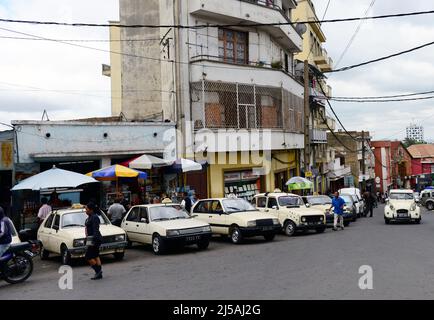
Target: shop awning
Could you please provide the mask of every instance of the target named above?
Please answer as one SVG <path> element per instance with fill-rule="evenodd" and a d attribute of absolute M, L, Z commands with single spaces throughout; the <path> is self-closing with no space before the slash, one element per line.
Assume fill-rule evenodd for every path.
<path fill-rule="evenodd" d="M 150 169 L 158 167 L 170 166 L 173 162 L 174 161 L 167 161 L 163 159 L 150 155 L 145 154 L 129 162 L 128 166 L 131 168 L 138 169 Z"/>
<path fill-rule="evenodd" d="M 308 190 L 313 188 L 313 183 L 309 180 L 305 178 L 297 176 L 295 177 L 293 177 L 286 182 L 286 186 L 287 185 L 289 190 Z"/>

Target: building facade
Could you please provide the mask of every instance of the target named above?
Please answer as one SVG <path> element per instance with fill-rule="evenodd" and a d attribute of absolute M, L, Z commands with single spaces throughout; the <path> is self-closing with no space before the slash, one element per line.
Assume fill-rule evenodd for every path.
<path fill-rule="evenodd" d="M 412 158 L 412 186 L 419 191 L 424 189 L 425 187 L 433 185 L 434 177 L 434 144 L 418 144 L 410 146 L 407 150 L 411 154 Z"/>
<path fill-rule="evenodd" d="M 330 163 L 326 161 L 328 157 L 327 136 L 327 131 L 331 130 L 335 130 L 335 121 L 326 115 L 326 97 L 330 97 L 332 94 L 331 86 L 327 85 L 323 72 L 332 70 L 333 62 L 324 48 L 326 38 L 319 22 L 305 25 L 307 29 L 303 36 L 303 51 L 295 55 L 296 62 L 298 62 L 296 69 L 299 73 L 300 78 L 304 79 L 303 62 L 307 60 L 309 67 L 308 78 L 309 88 L 308 92 L 309 96 L 308 106 L 305 110 L 305 120 L 308 124 L 305 129 L 306 140 L 305 153 L 307 159 L 304 166 L 305 176 L 311 177 L 314 183 L 314 191 L 324 193 L 327 188 L 327 175 L 329 172 L 329 167 L 334 168 L 334 158 Z M 315 8 L 311 0 L 297 0 L 297 7 L 292 13 L 292 18 L 294 22 L 301 21 L 319 21 L 316 13 Z"/>
<path fill-rule="evenodd" d="M 414 124 L 409 124 L 411 125 L 406 128 L 406 135 L 407 139 L 416 140 L 414 141 L 423 142 L 424 140 L 424 127 L 420 125 Z"/>
<path fill-rule="evenodd" d="M 138 0 L 120 0 L 120 24 L 144 24 L 198 26 L 197 28 L 143 28 L 137 29 L 112 27 L 111 36 L 123 40 L 138 40 L 134 41 L 121 41 L 118 49 L 122 54 L 112 58 L 110 74 L 112 78 L 112 97 L 116 97 L 112 104 L 113 113 L 122 112 L 127 119 L 158 118 L 175 122 L 177 126 L 177 157 L 208 161 L 209 167 L 192 179 L 192 187 L 203 196 L 219 197 L 235 192 L 249 200 L 256 193 L 285 187 L 285 183 L 290 177 L 299 173 L 300 152 L 304 147 L 304 124 L 303 85 L 296 78 L 294 72 L 294 54 L 302 51 L 302 37 L 299 30 L 291 25 L 260 26 L 271 21 L 287 23 L 298 3 L 292 0 L 263 1 L 235 0 L 226 1 L 224 6 L 217 0 L 160 1 Z M 193 181 L 208 181 L 206 190 Z M 259 26 L 242 26 L 249 23 Z"/>

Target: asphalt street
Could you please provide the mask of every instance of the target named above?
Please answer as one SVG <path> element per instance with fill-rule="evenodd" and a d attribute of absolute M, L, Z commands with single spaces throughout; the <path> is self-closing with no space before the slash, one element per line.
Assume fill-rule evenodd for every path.
<path fill-rule="evenodd" d="M 199 251 L 193 247 L 161 256 L 154 256 L 150 247 L 136 246 L 128 250 L 124 261 L 116 262 L 110 257 L 103 259 L 104 279 L 100 281 L 91 281 L 92 270 L 82 261 L 74 265 L 73 290 L 62 290 L 58 287 L 60 260 L 54 257 L 45 262 L 35 257 L 35 270 L 30 279 L 23 284 L 15 285 L 0 283 L 0 299 L 7 299 L 176 299 L 225 299 L 272 299 L 281 300 L 304 299 L 434 299 L 434 213 L 423 212 L 422 224 L 402 224 L 384 225 L 383 206 L 375 210 L 375 218 L 361 218 L 344 230 L 335 232 L 329 229 L 323 234 L 300 234 L 291 238 L 280 235 L 272 242 L 266 243 L 262 238 L 252 239 L 241 245 L 233 245 L 227 240 L 215 237 L 207 251 Z M 373 289 L 361 290 L 359 286 L 359 268 L 365 264 L 373 268 Z"/>

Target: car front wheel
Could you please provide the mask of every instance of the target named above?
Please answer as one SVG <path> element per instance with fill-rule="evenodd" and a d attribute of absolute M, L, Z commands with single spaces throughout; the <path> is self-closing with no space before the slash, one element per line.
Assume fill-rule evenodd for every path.
<path fill-rule="evenodd" d="M 241 243 L 243 239 L 242 236 L 241 232 L 239 228 L 235 226 L 231 229 L 230 236 L 232 243 L 237 244 Z"/>
<path fill-rule="evenodd" d="M 122 252 L 117 252 L 113 254 L 116 261 L 120 261 L 123 260 L 124 256 L 125 256 L 125 252 L 124 251 Z"/>
<path fill-rule="evenodd" d="M 199 250 L 206 250 L 208 247 L 210 242 L 209 239 L 205 239 L 207 240 L 200 240 L 197 244 Z"/>
<path fill-rule="evenodd" d="M 275 237 L 275 234 L 266 234 L 268 235 L 264 235 L 264 239 L 267 241 L 273 241 Z"/>
<path fill-rule="evenodd" d="M 296 230 L 296 226 L 294 222 L 290 221 L 286 221 L 284 225 L 284 232 L 286 236 L 292 236 L 294 235 Z"/>
<path fill-rule="evenodd" d="M 426 208 L 429 210 L 433 210 L 434 208 L 434 203 L 433 202 L 429 202 L 426 204 Z"/>
<path fill-rule="evenodd" d="M 344 223 L 344 227 L 348 227 L 350 224 L 350 222 L 349 221 L 345 221 Z"/>
<path fill-rule="evenodd" d="M 153 238 L 152 242 L 152 246 L 154 254 L 159 255 L 164 254 L 166 250 L 166 248 L 163 240 L 160 235 L 155 235 Z"/>
<path fill-rule="evenodd" d="M 64 245 L 61 249 L 61 261 L 63 265 L 70 265 L 71 263 L 71 255 L 67 247 L 65 246 Z"/>
<path fill-rule="evenodd" d="M 385 219 L 385 224 L 390 224 L 390 219 L 386 218 Z"/>
<path fill-rule="evenodd" d="M 326 228 L 324 227 L 320 228 L 317 228 L 316 231 L 318 233 L 323 233 L 324 232 Z"/>
<path fill-rule="evenodd" d="M 41 260 L 47 260 L 49 258 L 49 254 L 50 254 L 46 249 L 42 247 L 40 254 L 41 258 Z"/>

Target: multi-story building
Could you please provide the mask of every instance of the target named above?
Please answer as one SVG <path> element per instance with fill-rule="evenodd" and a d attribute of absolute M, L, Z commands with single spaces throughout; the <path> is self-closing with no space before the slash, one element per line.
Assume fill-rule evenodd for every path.
<path fill-rule="evenodd" d="M 416 140 L 414 141 L 423 142 L 424 140 L 424 127 L 420 125 L 414 124 L 409 124 L 411 125 L 406 128 L 406 135 L 407 139 Z"/>
<path fill-rule="evenodd" d="M 376 163 L 373 151 L 370 144 L 371 138 L 369 132 L 356 132 L 352 131 L 348 133 L 341 131 L 333 133 L 328 133 L 328 140 L 329 148 L 335 151 L 336 157 L 341 158 L 340 163 L 351 168 L 351 175 L 341 176 L 339 177 L 342 181 L 345 187 L 357 187 L 363 190 L 375 191 L 375 163 Z"/>
<path fill-rule="evenodd" d="M 293 22 L 302 21 L 312 21 L 318 23 L 306 24 L 307 30 L 303 36 L 303 51 L 295 55 L 295 59 L 301 65 L 306 60 L 309 65 L 309 112 L 305 114 L 308 125 L 305 131 L 307 137 L 306 142 L 306 155 L 308 158 L 304 168 L 314 180 L 315 184 L 315 191 L 325 192 L 327 183 L 326 181 L 329 168 L 334 166 L 334 160 L 330 163 L 327 162 L 327 130 L 335 130 L 335 121 L 326 115 L 326 97 L 332 96 L 331 87 L 327 85 L 323 72 L 332 70 L 333 60 L 328 57 L 327 51 L 322 47 L 326 41 L 326 37 L 323 32 L 313 4 L 311 0 L 297 0 L 297 7 L 292 13 Z M 299 76 L 304 78 L 304 72 Z M 296 69 L 303 70 L 301 66 Z"/>
<path fill-rule="evenodd" d="M 272 22 L 291 22 L 292 11 L 298 6 L 294 0 L 225 0 L 224 5 L 218 0 L 182 0 L 168 1 L 146 0 L 120 0 L 120 23 L 124 25 L 142 24 L 168 27 L 148 28 L 118 28 L 114 21 L 111 33 L 112 40 L 112 57 L 110 74 L 112 78 L 112 110 L 114 114 L 122 113 L 127 119 L 162 119 L 176 122 L 178 130 L 176 158 L 185 157 L 198 160 L 206 158 L 209 164 L 203 172 L 187 175 L 186 182 L 202 196 L 220 197 L 231 192 L 236 192 L 249 199 L 259 191 L 271 191 L 275 188 L 284 188 L 288 178 L 299 173 L 300 150 L 304 149 L 304 127 L 303 86 L 294 76 L 294 54 L 302 51 L 301 29 L 288 24 L 276 25 L 263 25 Z M 183 29 L 175 26 L 191 26 Z M 209 181 L 206 185 L 197 182 Z"/>
<path fill-rule="evenodd" d="M 419 190 L 423 190 L 427 186 L 432 186 L 434 179 L 434 144 L 417 144 L 411 146 L 407 149 L 412 157 L 412 186 Z"/>
<path fill-rule="evenodd" d="M 400 141 L 372 141 L 371 146 L 373 147 L 375 156 L 377 160 L 375 166 L 376 182 L 379 187 L 379 192 L 386 192 L 391 188 L 410 188 L 412 169 L 412 159 L 411 155 Z"/>

